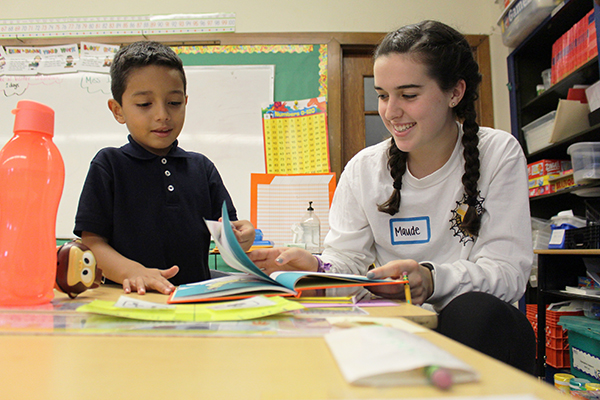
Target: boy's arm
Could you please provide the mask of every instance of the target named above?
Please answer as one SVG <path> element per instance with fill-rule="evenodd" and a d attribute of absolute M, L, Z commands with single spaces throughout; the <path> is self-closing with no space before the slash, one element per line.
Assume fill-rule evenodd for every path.
<path fill-rule="evenodd" d="M 255 237 L 255 229 L 251 222 L 246 220 L 239 220 L 235 221 L 232 221 L 234 233 L 240 245 L 244 251 L 248 251 L 252 245 L 254 241 Z"/>
<path fill-rule="evenodd" d="M 102 270 L 104 275 L 109 279 L 115 282 L 122 283 L 125 293 L 129 293 L 133 290 L 140 294 L 144 294 L 148 289 L 155 290 L 164 294 L 169 294 L 176 288 L 167 280 L 176 275 L 179 270 L 177 265 L 165 270 L 147 268 L 141 264 L 125 257 L 116 251 L 103 237 L 90 232 L 82 232 L 82 242 L 91 249 L 97 261 L 98 265 Z"/>

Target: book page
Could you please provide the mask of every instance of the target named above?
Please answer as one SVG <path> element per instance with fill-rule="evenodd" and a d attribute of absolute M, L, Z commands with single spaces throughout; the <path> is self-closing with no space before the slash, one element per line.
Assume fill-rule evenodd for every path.
<path fill-rule="evenodd" d="M 239 271 L 253 275 L 260 279 L 280 285 L 257 267 L 247 256 L 239 244 L 232 229 L 225 201 L 222 207 L 222 222 L 204 220 L 215 242 L 224 261 L 231 267 Z"/>

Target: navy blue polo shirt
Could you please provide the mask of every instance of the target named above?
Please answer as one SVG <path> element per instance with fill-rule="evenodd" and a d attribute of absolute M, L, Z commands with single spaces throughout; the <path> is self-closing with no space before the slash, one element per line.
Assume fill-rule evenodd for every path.
<path fill-rule="evenodd" d="M 119 148 L 106 148 L 99 151 L 92 161 L 81 195 L 75 221 L 74 233 L 79 237 L 84 230 L 104 237 L 117 252 L 150 268 L 167 269 L 177 264 L 181 271 L 169 281 L 176 285 L 209 279 L 208 258 L 210 234 L 203 220 L 216 220 L 220 217 L 223 201 L 227 202 L 230 219 L 237 220 L 236 212 L 231 199 L 214 164 L 202 154 L 184 151 L 175 142 L 170 152 L 164 157 L 155 155 L 144 149 L 129 136 L 129 143 Z"/>

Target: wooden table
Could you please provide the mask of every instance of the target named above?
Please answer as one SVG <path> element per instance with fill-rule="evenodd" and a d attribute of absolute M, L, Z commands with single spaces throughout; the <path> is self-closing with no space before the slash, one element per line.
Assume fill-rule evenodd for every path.
<path fill-rule="evenodd" d="M 86 399 L 226 399 L 303 399 L 369 399 L 466 396 L 529 394 L 545 399 L 565 399 L 552 386 L 429 330 L 421 335 L 476 368 L 481 373 L 481 380 L 476 383 L 454 385 L 450 391 L 444 392 L 430 386 L 409 386 L 382 388 L 352 386 L 344 380 L 322 337 L 175 337 L 64 335 L 49 334 L 29 335 L 8 334 L 0 335 L 0 399 L 42 399 L 47 400 Z M 367 310 L 374 316 L 398 316 L 412 314 L 423 320 L 426 316 L 419 307 L 405 305 Z M 103 287 L 84 293 L 80 298 L 116 299 L 122 293 L 120 289 Z M 144 296 L 130 295 L 148 301 L 165 302 L 167 297 L 154 293 Z"/>

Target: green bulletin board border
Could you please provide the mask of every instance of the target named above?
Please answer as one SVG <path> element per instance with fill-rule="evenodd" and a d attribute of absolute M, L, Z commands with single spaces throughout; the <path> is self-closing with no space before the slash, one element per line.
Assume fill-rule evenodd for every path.
<path fill-rule="evenodd" d="M 213 46 L 178 46 L 173 48 L 186 66 L 209 65 L 275 65 L 275 80 L 274 101 L 280 102 L 323 97 L 327 98 L 327 44 L 318 45 L 235 45 Z"/>

